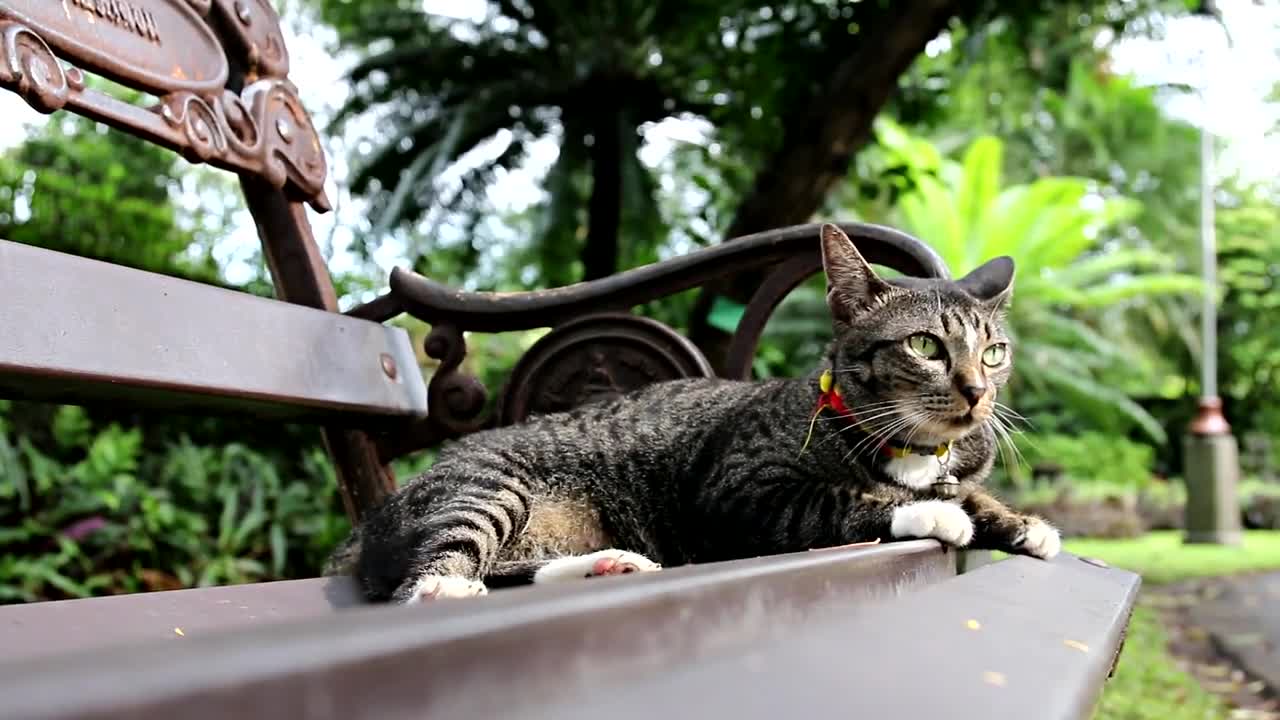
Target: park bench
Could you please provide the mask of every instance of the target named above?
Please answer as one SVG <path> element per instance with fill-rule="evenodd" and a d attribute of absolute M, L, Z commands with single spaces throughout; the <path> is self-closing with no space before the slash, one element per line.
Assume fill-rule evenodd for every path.
<path fill-rule="evenodd" d="M 350 578 L 335 577 L 0 606 L 0 718 L 674 717 L 764 718 L 781 716 L 1087 718 L 1118 656 L 1139 583 L 1136 575 L 1067 554 L 1049 563 L 1016 557 L 980 564 L 933 541 L 910 541 L 674 568 L 655 574 L 497 591 L 486 597 L 411 608 L 364 605 Z M 318 137 L 288 78 L 288 57 L 275 13 L 266 0 L 0 0 L 0 83 L 43 112 L 74 111 L 238 175 L 272 273 L 277 299 L 266 299 L 0 240 L 0 397 L 87 405 L 107 403 L 198 414 L 239 414 L 308 423 L 319 428 L 334 463 L 345 508 L 354 521 L 396 487 L 388 462 L 467 433 L 655 381 L 713 373 L 695 346 L 663 324 L 632 314 L 634 307 L 734 271 L 757 267 L 768 272 L 738 323 L 723 375 L 745 378 L 764 324 L 782 297 L 821 269 L 816 226 L 792 227 L 748 237 L 597 281 L 545 291 L 497 295 L 460 292 L 403 269 L 393 272 L 387 294 L 343 314 L 308 224 L 306 206 L 324 212 L 326 166 Z M 463 368 L 467 334 L 551 328 L 523 357 L 495 396 Z M 871 261 L 917 276 L 946 276 L 947 270 L 924 243 L 888 228 L 846 222 L 843 226 Z M 431 324 L 424 351 L 440 363 L 425 382 L 406 331 L 386 323 L 405 313 Z M 132 106 L 86 87 L 88 71 L 159 98 L 153 107 Z"/>

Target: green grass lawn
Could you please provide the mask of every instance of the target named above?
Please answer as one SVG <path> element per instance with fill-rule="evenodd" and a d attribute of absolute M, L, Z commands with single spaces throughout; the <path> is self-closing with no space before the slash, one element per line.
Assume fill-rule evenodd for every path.
<path fill-rule="evenodd" d="M 1159 584 L 1192 578 L 1280 568 L 1280 531 L 1247 531 L 1242 547 L 1230 547 L 1215 545 L 1183 545 L 1179 531 L 1159 531 L 1131 540 L 1077 539 L 1065 543 L 1068 550 L 1079 555 L 1099 558 L 1115 566 L 1131 570 L 1142 575 L 1144 584 Z"/>
<path fill-rule="evenodd" d="M 1150 608 L 1138 607 L 1133 615 L 1122 655 L 1114 676 L 1106 685 L 1093 720 L 1221 720 L 1227 717 L 1228 709 L 1222 701 L 1204 690 L 1193 677 L 1178 668 L 1167 651 L 1167 636 L 1157 613 Z"/>
<path fill-rule="evenodd" d="M 1228 717 L 1228 709 L 1219 699 L 1203 690 L 1194 678 L 1178 668 L 1167 650 L 1167 636 L 1157 613 L 1149 608 L 1139 607 L 1135 611 L 1120 662 L 1100 701 L 1094 720 L 1216 720 Z M 1237 548 L 1209 545 L 1183 545 L 1177 532 L 1155 532 L 1133 540 L 1072 540 L 1065 543 L 1068 550 L 1079 555 L 1099 558 L 1113 565 L 1138 572 L 1147 586 L 1192 578 L 1280 568 L 1280 531 L 1249 531 L 1242 547 Z"/>

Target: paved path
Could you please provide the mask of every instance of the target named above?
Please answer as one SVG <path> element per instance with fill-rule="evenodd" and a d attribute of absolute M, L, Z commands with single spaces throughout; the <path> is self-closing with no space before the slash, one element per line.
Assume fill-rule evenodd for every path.
<path fill-rule="evenodd" d="M 1202 588 L 1198 602 L 1187 608 L 1191 621 L 1208 632 L 1220 652 L 1226 655 L 1252 676 L 1263 681 L 1275 692 L 1280 693 L 1280 573 L 1266 573 L 1221 578 Z"/>

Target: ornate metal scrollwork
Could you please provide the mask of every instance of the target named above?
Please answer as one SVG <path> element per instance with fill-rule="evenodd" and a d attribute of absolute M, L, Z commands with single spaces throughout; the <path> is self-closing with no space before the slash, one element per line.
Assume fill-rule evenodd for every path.
<path fill-rule="evenodd" d="M 257 81 L 246 88 L 240 97 L 250 109 L 263 145 L 259 158 L 263 176 L 278 187 L 284 187 L 288 179 L 309 198 L 323 198 L 323 185 L 326 173 L 326 164 L 319 136 L 298 96 L 296 88 L 289 80 L 272 80 Z"/>
<path fill-rule="evenodd" d="M 206 101 L 191 93 L 177 93 L 164 99 L 160 107 L 161 116 L 173 126 L 181 129 L 186 142 L 182 153 L 190 162 L 206 162 L 225 153 L 228 146 L 227 134 L 224 130 L 224 123 Z"/>
<path fill-rule="evenodd" d="M 0 65 L 0 82 L 12 87 L 35 109 L 44 113 L 51 113 L 64 107 L 69 99 L 72 88 L 67 73 L 48 45 L 38 34 L 26 26 L 16 23 L 3 24 L 3 61 Z"/>
<path fill-rule="evenodd" d="M 263 77 L 285 78 L 289 71 L 289 59 L 276 12 L 267 0 L 215 0 L 226 21 L 226 25 L 234 35 L 233 39 L 245 55 L 247 62 L 247 76 L 251 82 Z"/>
<path fill-rule="evenodd" d="M 3 33 L 0 55 L 0 84 L 19 92 L 32 106 L 46 114 L 66 107 L 177 150 L 189 160 L 262 176 L 272 185 L 324 212 L 331 208 L 323 188 L 327 167 L 319 135 L 299 99 L 296 87 L 286 79 L 288 58 L 276 13 L 267 0 L 156 0 L 148 4 L 120 1 L 109 6 L 87 0 L 58 3 L 0 0 L 0 29 Z M 136 107 L 85 87 L 80 69 L 63 67 L 61 56 L 107 77 L 162 97 L 158 106 L 150 109 Z M 229 70 L 222 43 L 246 55 L 249 83 L 238 95 L 226 87 Z M 226 16 L 211 26 L 207 17 L 213 10 Z M 224 30 L 222 39 L 213 32 L 213 25 Z"/>
<path fill-rule="evenodd" d="M 488 395 L 482 383 L 477 379 L 460 371 L 460 366 L 466 354 L 466 343 L 463 334 L 456 326 L 443 324 L 434 326 L 425 340 L 424 349 L 429 357 L 439 360 L 440 364 L 433 375 L 428 386 L 429 423 L 437 427 L 443 437 L 463 434 L 477 430 L 485 425 L 483 414 Z"/>
<path fill-rule="evenodd" d="M 652 319 L 621 313 L 611 313 L 585 317 L 559 326 L 542 338 L 527 351 L 513 370 L 499 409 L 500 422 L 504 424 L 520 422 L 532 415 L 566 410 L 592 400 L 624 393 L 654 382 L 692 377 L 710 377 L 714 373 L 703 355 L 691 342 L 667 326 Z"/>

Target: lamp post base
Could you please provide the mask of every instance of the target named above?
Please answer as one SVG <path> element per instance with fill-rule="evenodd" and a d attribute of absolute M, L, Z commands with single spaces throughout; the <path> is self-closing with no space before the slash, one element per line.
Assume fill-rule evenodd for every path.
<path fill-rule="evenodd" d="M 1202 398 L 1200 410 L 1184 439 L 1185 477 L 1187 492 L 1184 543 L 1239 545 L 1242 541 L 1241 517 L 1237 489 L 1240 474 L 1237 443 L 1221 411 L 1221 401 L 1217 398 Z"/>

